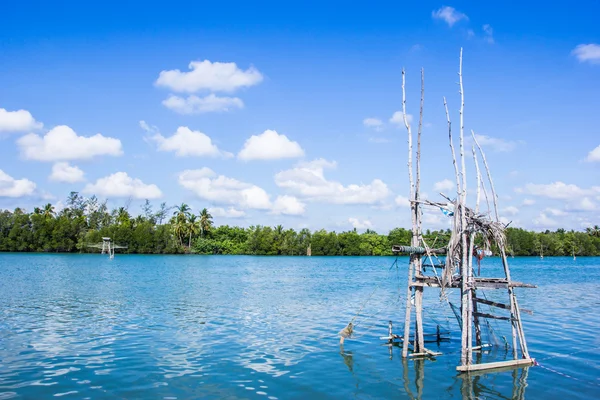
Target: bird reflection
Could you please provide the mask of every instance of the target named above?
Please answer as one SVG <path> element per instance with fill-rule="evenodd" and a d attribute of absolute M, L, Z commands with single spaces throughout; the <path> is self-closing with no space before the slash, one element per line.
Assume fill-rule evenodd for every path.
<path fill-rule="evenodd" d="M 342 343 L 340 346 L 340 355 L 342 356 L 344 363 L 348 368 L 351 373 L 353 373 L 354 361 L 353 357 L 353 353 L 349 350 L 348 352 L 344 351 L 344 347 Z"/>

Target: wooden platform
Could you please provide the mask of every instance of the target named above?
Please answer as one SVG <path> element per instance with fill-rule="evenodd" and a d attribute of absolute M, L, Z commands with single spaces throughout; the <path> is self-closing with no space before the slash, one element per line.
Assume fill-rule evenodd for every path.
<path fill-rule="evenodd" d="M 532 288 L 538 288 L 534 285 L 515 281 L 509 281 L 504 278 L 473 277 L 473 281 L 472 288 L 479 289 L 499 289 L 511 287 Z M 422 275 L 418 275 L 414 277 L 416 281 L 410 285 L 414 287 L 440 287 L 437 277 Z M 462 288 L 461 278 L 457 276 L 454 276 L 452 282 L 446 287 L 455 288 Z"/>
<path fill-rule="evenodd" d="M 530 358 L 525 358 L 527 359 L 510 360 L 498 362 L 485 363 L 479 364 L 474 364 L 463 366 L 456 366 L 457 371 L 462 372 L 467 372 L 488 370 L 509 369 L 531 366 L 535 362 Z"/>

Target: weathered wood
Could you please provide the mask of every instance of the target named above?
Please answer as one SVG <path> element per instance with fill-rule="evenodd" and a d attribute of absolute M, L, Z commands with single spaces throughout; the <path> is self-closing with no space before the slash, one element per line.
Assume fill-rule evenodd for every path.
<path fill-rule="evenodd" d="M 420 168 L 421 146 L 421 139 L 423 115 L 424 95 L 424 70 L 421 68 L 421 92 L 420 113 L 417 140 L 416 167 L 416 181 L 414 199 L 415 200 L 414 207 L 416 230 L 413 226 L 413 237 L 415 229 L 417 233 L 416 245 L 422 245 L 421 215 L 419 202 L 420 198 Z M 415 318 L 416 322 L 415 339 L 415 347 L 416 351 L 420 351 L 424 348 L 423 325 L 423 288 L 415 288 Z M 418 255 L 415 261 L 415 268 L 416 274 L 422 274 L 422 257 Z M 406 110 L 407 109 L 403 108 L 404 117 L 407 124 Z"/>
<path fill-rule="evenodd" d="M 479 364 L 474 364 L 462 366 L 457 366 L 457 371 L 462 372 L 466 372 L 486 370 L 505 368 L 515 368 L 529 366 L 533 365 L 533 360 L 529 358 L 523 359 L 510 360 L 498 362 L 485 363 Z"/>
<path fill-rule="evenodd" d="M 478 316 L 476 317 L 484 318 L 497 319 L 501 320 L 505 320 L 510 321 L 511 319 L 511 318 L 503 316 L 498 316 L 486 313 L 482 313 L 478 312 L 472 314 Z"/>
<path fill-rule="evenodd" d="M 475 301 L 480 303 L 492 306 L 499 308 L 505 309 L 509 310 L 511 306 L 501 303 L 494 302 L 489 300 L 480 298 L 476 298 Z"/>
<path fill-rule="evenodd" d="M 419 246 L 415 246 L 393 245 L 392 250 L 393 253 L 407 253 L 422 254 L 426 254 L 427 250 L 423 247 Z M 440 248 L 436 249 L 430 249 L 430 254 L 446 254 L 447 250 L 446 248 Z"/>
<path fill-rule="evenodd" d="M 404 123 L 406 127 L 408 135 L 408 171 L 410 188 L 409 199 L 411 200 L 415 200 L 415 189 L 413 177 L 412 160 L 412 137 L 411 128 L 406 115 L 406 103 L 405 80 L 405 72 L 403 68 L 402 73 L 402 102 Z M 411 299 L 412 289 L 410 285 L 407 285 L 407 292 L 405 316 L 404 338 L 410 338 L 410 323 L 412 307 Z M 418 246 L 417 240 L 418 240 L 417 222 L 416 218 L 417 212 L 417 203 L 411 203 L 412 235 L 411 242 L 411 246 L 415 247 Z M 408 283 L 412 282 L 412 277 L 415 265 L 415 258 L 414 254 L 411 254 L 408 275 Z M 407 358 L 408 352 L 408 344 L 409 340 L 404 340 L 403 345 L 402 356 Z"/>
<path fill-rule="evenodd" d="M 479 319 L 478 314 L 477 316 L 478 311 L 477 304 L 477 299 L 475 291 L 473 289 L 473 294 L 472 298 L 473 304 L 473 311 L 476 340 L 476 344 L 478 348 L 482 345 L 481 330 Z"/>
<path fill-rule="evenodd" d="M 515 281 L 509 282 L 501 278 L 481 278 L 477 277 L 472 284 L 475 289 L 504 289 L 517 287 L 524 288 L 535 288 L 538 286 Z M 411 286 L 416 287 L 440 287 L 436 277 L 422 275 L 420 276 L 415 276 L 416 281 L 411 283 Z M 461 288 L 462 286 L 460 280 L 454 280 L 445 287 L 452 288 Z"/>

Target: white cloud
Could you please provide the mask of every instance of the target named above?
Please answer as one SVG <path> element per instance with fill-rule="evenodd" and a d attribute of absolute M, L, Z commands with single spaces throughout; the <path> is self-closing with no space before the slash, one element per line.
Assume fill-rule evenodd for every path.
<path fill-rule="evenodd" d="M 591 43 L 592 44 L 580 44 L 576 46 L 572 53 L 578 60 L 580 62 L 588 62 L 592 64 L 600 64 L 600 45 Z"/>
<path fill-rule="evenodd" d="M 589 162 L 600 162 L 600 145 L 591 151 L 589 153 L 585 160 Z"/>
<path fill-rule="evenodd" d="M 30 130 L 42 128 L 43 124 L 36 121 L 31 114 L 31 113 L 23 109 L 15 111 L 8 111 L 4 108 L 0 108 L 0 132 L 25 132 Z"/>
<path fill-rule="evenodd" d="M 186 98 L 173 95 L 170 96 L 162 102 L 164 106 L 180 114 L 198 114 L 212 112 L 226 112 L 236 108 L 240 109 L 244 107 L 244 103 L 240 98 L 234 97 L 219 97 L 212 93 L 204 97 L 199 97 L 195 95 L 191 95 Z"/>
<path fill-rule="evenodd" d="M 354 228 L 359 229 L 370 229 L 374 226 L 373 225 L 370 220 L 362 220 L 362 221 L 357 218 L 352 217 L 348 219 L 348 221 Z"/>
<path fill-rule="evenodd" d="M 597 209 L 597 207 L 595 203 L 588 197 L 582 197 L 584 198 L 579 198 L 574 200 L 567 205 L 567 209 L 577 211 L 593 211 Z"/>
<path fill-rule="evenodd" d="M 380 203 L 390 195 L 390 191 L 385 183 L 378 179 L 374 179 L 370 184 L 353 184 L 345 186 L 338 182 L 327 180 L 324 175 L 324 168 L 336 168 L 336 163 L 322 159 L 318 159 L 313 161 L 300 163 L 291 169 L 282 171 L 275 175 L 275 181 L 278 186 L 287 189 L 294 194 L 302 198 L 312 201 L 319 201 L 327 203 L 340 204 L 376 204 Z"/>
<path fill-rule="evenodd" d="M 410 207 L 410 202 L 408 198 L 401 195 L 398 195 L 395 199 L 395 204 L 399 207 L 406 207 L 406 208 Z"/>
<path fill-rule="evenodd" d="M 213 207 L 215 208 L 209 208 L 209 212 L 213 217 L 232 218 L 241 218 L 245 216 L 246 214 L 244 211 L 235 209 L 234 207 L 230 207 L 226 209 L 218 207 Z"/>
<path fill-rule="evenodd" d="M 560 217 L 561 216 L 565 216 L 568 214 L 564 211 L 559 209 L 553 208 L 546 208 L 544 211 L 545 214 L 549 214 L 556 217 L 556 216 Z"/>
<path fill-rule="evenodd" d="M 434 190 L 437 192 L 442 192 L 451 190 L 454 186 L 454 184 L 451 180 L 447 179 L 435 183 L 434 186 Z"/>
<path fill-rule="evenodd" d="M 600 186 L 593 187 L 589 189 L 584 189 L 572 184 L 568 184 L 559 181 L 549 184 L 526 184 L 522 191 L 537 196 L 563 200 L 572 199 L 578 199 L 590 195 L 595 195 L 600 194 Z"/>
<path fill-rule="evenodd" d="M 88 137 L 82 136 L 78 136 L 73 129 L 65 125 L 61 125 L 52 129 L 42 137 L 36 134 L 30 133 L 18 139 L 17 143 L 20 148 L 22 156 L 26 159 L 42 161 L 76 160 L 81 159 L 88 159 L 102 155 L 119 156 L 123 154 L 121 140 L 108 137 L 98 134 Z"/>
<path fill-rule="evenodd" d="M 405 126 L 404 119 L 404 115 L 402 111 L 396 111 L 389 120 L 390 123 L 395 124 L 401 126 Z M 412 115 L 407 113 L 406 116 L 407 122 L 408 120 L 409 125 L 412 124 L 413 119 Z"/>
<path fill-rule="evenodd" d="M 482 147 L 486 147 L 486 146 L 491 148 L 495 151 L 502 152 L 508 152 L 514 150 L 518 142 L 503 140 L 505 139 L 491 137 L 486 135 L 474 134 L 477 141 Z"/>
<path fill-rule="evenodd" d="M 298 143 L 287 138 L 288 137 L 273 130 L 267 130 L 259 135 L 252 135 L 245 143 L 242 149 L 238 154 L 238 158 L 245 161 L 254 160 L 269 160 L 287 158 L 295 158 L 304 156 L 304 151 Z"/>
<path fill-rule="evenodd" d="M 452 7 L 444 6 L 439 9 L 432 12 L 432 18 L 442 20 L 447 23 L 450 28 L 457 22 L 461 20 L 468 20 L 467 15 L 458 11 Z"/>
<path fill-rule="evenodd" d="M 200 157 L 204 156 L 209 157 L 221 157 L 228 158 L 233 156 L 232 154 L 221 150 L 214 144 L 209 136 L 199 131 L 194 131 L 187 127 L 182 126 L 178 128 L 174 134 L 169 137 L 165 137 L 160 134 L 155 127 L 149 127 L 144 121 L 140 121 L 140 126 L 149 133 L 153 133 L 150 139 L 156 142 L 158 151 L 174 152 L 178 157 L 196 156 Z"/>
<path fill-rule="evenodd" d="M 58 162 L 53 165 L 51 174 L 49 179 L 53 181 L 62 182 L 72 183 L 82 181 L 84 180 L 84 173 L 81 169 L 76 166 L 72 166 L 67 162 Z"/>
<path fill-rule="evenodd" d="M 93 184 L 87 184 L 84 188 L 82 192 L 110 198 L 115 197 L 131 197 L 137 199 L 155 199 L 161 197 L 162 193 L 158 187 L 154 184 L 145 184 L 139 179 L 129 177 L 126 172 L 118 172 L 111 175 L 99 179 Z"/>
<path fill-rule="evenodd" d="M 423 208 L 423 222 L 428 229 L 446 229 L 451 226 L 452 218 L 444 215 L 439 209 Z"/>
<path fill-rule="evenodd" d="M 278 196 L 274 202 L 272 209 L 272 213 L 276 214 L 293 215 L 302 215 L 305 211 L 305 204 L 300 201 L 295 197 L 286 195 Z"/>
<path fill-rule="evenodd" d="M 538 217 L 533 220 L 534 225 L 542 227 L 554 227 L 558 225 L 557 221 L 549 217 L 548 217 L 546 213 L 542 212 Z"/>
<path fill-rule="evenodd" d="M 21 197 L 33 194 L 36 187 L 35 183 L 25 178 L 21 179 L 15 179 L 0 169 L 0 197 L 10 197 L 14 198 Z"/>
<path fill-rule="evenodd" d="M 484 24 L 482 30 L 483 28 L 484 34 L 484 40 L 490 44 L 492 44 L 496 41 L 494 41 L 493 32 L 493 28 L 488 24 Z"/>
<path fill-rule="evenodd" d="M 220 204 L 230 204 L 241 208 L 266 210 L 271 208 L 271 203 L 268 194 L 261 188 L 255 185 L 217 174 L 209 168 L 205 168 L 194 170 L 186 170 L 180 173 L 178 177 L 178 181 L 181 186 L 195 193 L 199 198 Z"/>
<path fill-rule="evenodd" d="M 508 206 L 502 210 L 502 213 L 513 216 L 517 214 L 518 214 L 519 210 L 517 207 L 513 206 Z"/>
<path fill-rule="evenodd" d="M 252 66 L 245 71 L 238 68 L 235 63 L 212 62 L 208 60 L 202 61 L 192 61 L 189 65 L 190 72 L 182 72 L 178 69 L 172 70 L 161 71 L 155 85 L 168 88 L 176 92 L 182 92 L 193 93 L 202 90 L 232 92 L 239 88 L 252 86 L 258 84 L 263 80 L 263 76 L 257 69 Z"/>
<path fill-rule="evenodd" d="M 380 119 L 376 118 L 365 118 L 363 121 L 363 125 L 368 128 L 372 128 L 376 130 L 377 131 L 381 131 L 383 128 L 383 123 Z"/>
<path fill-rule="evenodd" d="M 530 206 L 535 204 L 536 203 L 535 200 L 526 198 L 526 199 L 523 200 L 523 206 Z"/>

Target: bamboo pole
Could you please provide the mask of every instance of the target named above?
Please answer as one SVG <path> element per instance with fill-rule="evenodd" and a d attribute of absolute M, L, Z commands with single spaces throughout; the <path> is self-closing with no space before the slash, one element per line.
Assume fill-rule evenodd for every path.
<path fill-rule="evenodd" d="M 461 188 L 461 183 L 459 177 L 459 173 L 453 141 L 450 116 L 448 109 L 446 98 L 444 96 L 443 99 L 448 125 L 448 129 L 449 143 L 451 150 L 455 174 L 457 198 L 454 204 L 455 211 L 454 209 L 453 227 L 455 234 L 459 223 L 459 214 L 458 199 L 460 198 Z M 448 247 L 448 253 L 446 259 L 446 269 L 444 270 L 443 283 L 445 285 L 451 281 L 451 278 L 454 271 L 454 267 L 453 263 L 455 258 L 454 251 L 457 243 L 451 242 Z"/>
<path fill-rule="evenodd" d="M 412 157 L 412 135 L 411 128 L 406 115 L 405 73 L 404 68 L 402 71 L 402 92 L 403 118 L 408 134 L 408 171 L 410 187 L 409 199 L 411 200 L 411 208 L 412 230 L 411 246 L 417 247 L 418 243 L 418 236 L 416 216 L 417 203 L 413 201 L 415 198 L 415 187 L 413 178 Z M 406 306 L 402 356 L 407 358 L 408 354 L 408 346 L 410 334 L 410 323 L 412 307 L 411 300 L 412 291 L 411 286 L 413 278 L 413 272 L 415 264 L 415 254 L 411 254 L 408 271 L 407 292 Z"/>
<path fill-rule="evenodd" d="M 462 70 L 462 55 L 463 51 L 461 47 L 459 59 L 459 80 L 461 103 L 459 112 L 460 116 L 459 137 L 462 185 L 460 192 L 459 204 L 460 222 L 461 253 L 461 273 L 462 283 L 461 288 L 462 326 L 461 341 L 462 345 L 461 354 L 461 365 L 470 365 L 472 360 L 471 325 L 472 302 L 471 293 L 469 286 L 469 271 L 468 250 L 466 226 L 466 192 L 467 186 L 464 147 L 464 92 Z"/>
<path fill-rule="evenodd" d="M 422 123 L 423 119 L 424 97 L 424 69 L 421 69 L 421 95 L 417 141 L 416 165 L 415 208 L 415 214 L 417 237 L 417 245 L 421 245 L 422 239 L 420 200 L 420 168 L 421 146 Z M 417 287 L 415 290 L 415 314 L 416 324 L 414 344 L 415 352 L 420 352 L 424 350 L 423 309 L 423 287 Z M 422 275 L 422 257 L 419 253 L 415 259 L 415 275 Z M 406 116 L 405 102 L 403 102 L 403 112 Z M 408 124 L 406 119 L 405 124 Z"/>

